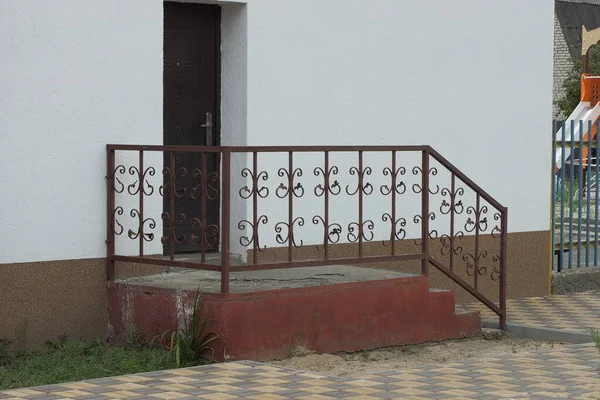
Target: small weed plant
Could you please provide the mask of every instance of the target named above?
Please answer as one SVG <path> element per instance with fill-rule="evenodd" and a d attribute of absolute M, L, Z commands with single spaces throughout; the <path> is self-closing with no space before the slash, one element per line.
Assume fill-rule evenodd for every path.
<path fill-rule="evenodd" d="M 133 326 L 126 329 L 125 334 L 125 342 L 128 347 L 139 347 L 143 345 L 143 334 L 137 327 Z"/>
<path fill-rule="evenodd" d="M 165 343 L 165 339 L 168 339 L 166 348 L 168 352 L 167 356 L 175 363 L 176 367 L 184 367 L 194 365 L 205 362 L 214 356 L 214 350 L 210 344 L 220 337 L 216 331 L 206 332 L 207 326 L 210 320 L 210 314 L 203 317 L 200 316 L 200 299 L 199 294 L 196 294 L 192 315 L 190 319 L 185 321 L 185 326 L 172 331 L 168 331 L 162 334 L 160 338 L 160 343 Z M 210 352 L 210 358 L 206 356 Z"/>
<path fill-rule="evenodd" d="M 98 340 L 88 343 L 70 339 L 64 335 L 53 341 L 46 342 L 46 351 L 20 350 L 12 350 L 16 347 L 12 341 L 0 338 L 0 390 L 50 384 L 161 370 L 196 365 L 206 362 L 208 355 L 215 355 L 211 345 L 219 336 L 216 332 L 207 332 L 207 325 L 210 320 L 210 316 L 200 317 L 200 303 L 198 294 L 195 299 L 193 313 L 183 328 L 164 333 L 161 339 L 165 339 L 166 345 L 144 344 L 142 332 L 136 328 L 130 328 L 125 333 L 125 342 L 122 346 L 110 345 Z"/>
<path fill-rule="evenodd" d="M 600 352 L 600 333 L 598 329 L 591 328 L 590 330 L 592 338 L 598 351 Z M 600 370 L 600 365 L 598 368 L 599 372 Z"/>

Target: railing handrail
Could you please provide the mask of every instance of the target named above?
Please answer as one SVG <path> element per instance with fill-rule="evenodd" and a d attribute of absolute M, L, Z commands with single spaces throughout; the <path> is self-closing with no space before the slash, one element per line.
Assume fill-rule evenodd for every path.
<path fill-rule="evenodd" d="M 473 190 L 473 191 L 477 193 L 486 201 L 500 212 L 505 212 L 508 208 L 504 206 L 482 188 L 475 183 L 444 157 L 430 146 L 425 146 L 432 157 L 447 169 L 451 172 Z"/>
<path fill-rule="evenodd" d="M 344 145 L 340 146 L 336 145 L 310 146 L 199 146 L 165 145 L 141 145 L 119 144 L 107 144 L 107 150 L 134 151 L 163 151 L 186 152 L 201 152 L 218 153 L 226 151 L 234 153 L 238 152 L 242 152 L 246 153 L 250 152 L 279 152 L 283 153 L 296 152 L 321 152 L 325 151 L 338 152 L 352 152 L 359 151 L 372 152 L 395 151 L 401 152 L 420 151 L 426 150 L 430 146 L 420 145 L 404 145 L 392 146 L 370 145 Z"/>

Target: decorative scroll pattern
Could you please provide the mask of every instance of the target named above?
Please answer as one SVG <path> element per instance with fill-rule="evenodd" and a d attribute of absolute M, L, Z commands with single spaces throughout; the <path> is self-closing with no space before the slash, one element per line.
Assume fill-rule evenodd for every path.
<path fill-rule="evenodd" d="M 124 229 L 123 225 L 118 220 L 117 216 L 122 216 L 124 212 L 123 207 L 119 206 L 116 206 L 113 212 L 114 225 L 113 223 L 113 233 L 117 235 L 121 235 L 123 233 Z"/>
<path fill-rule="evenodd" d="M 260 181 L 267 181 L 269 177 L 267 171 L 261 171 L 256 174 L 249 169 L 245 167 L 241 172 L 241 176 L 245 178 L 250 177 L 252 183 L 252 187 L 244 186 L 239 189 L 239 195 L 244 199 L 248 199 L 254 194 L 261 198 L 266 198 L 269 194 L 269 189 L 265 186 L 260 186 Z"/>
<path fill-rule="evenodd" d="M 137 179 L 127 187 L 128 193 L 131 195 L 137 195 L 143 186 L 139 184 L 144 181 L 143 190 L 142 188 L 144 196 L 149 196 L 153 194 L 154 188 L 149 182 L 147 177 L 150 176 L 150 177 L 155 175 L 156 171 L 154 167 L 149 167 L 144 170 L 143 173 L 135 166 L 131 166 L 129 169 L 129 174 L 133 176 L 137 177 Z"/>
<path fill-rule="evenodd" d="M 258 217 L 255 224 L 247 220 L 243 220 L 238 223 L 238 229 L 242 231 L 246 231 L 247 227 L 252 232 L 250 236 L 244 235 L 240 237 L 239 242 L 242 246 L 247 247 L 254 244 L 259 251 L 262 251 L 260 246 L 258 229 L 261 224 L 265 225 L 268 221 L 267 215 L 262 215 Z"/>
<path fill-rule="evenodd" d="M 326 192 L 332 195 L 336 196 L 340 194 L 341 190 L 341 186 L 338 180 L 334 179 L 333 183 L 330 183 L 330 177 L 338 175 L 339 170 L 337 166 L 332 166 L 325 172 L 323 168 L 319 167 L 316 167 L 313 172 L 315 176 L 323 176 L 324 180 L 323 184 L 317 184 L 314 189 L 314 193 L 317 197 L 321 197 Z"/>
<path fill-rule="evenodd" d="M 137 230 L 128 229 L 128 237 L 131 239 L 137 239 L 143 232 L 143 239 L 149 242 L 154 239 L 154 234 L 150 232 L 151 233 L 144 233 L 149 229 L 153 231 L 156 227 L 156 221 L 152 218 L 147 218 L 142 221 L 141 226 L 137 226 Z M 135 219 L 139 220 L 141 217 L 140 212 L 135 208 L 130 211 L 130 216 Z M 143 228 L 147 225 L 148 229 Z"/>
<path fill-rule="evenodd" d="M 423 174 L 423 170 L 420 166 L 415 166 L 412 170 L 412 175 L 418 176 Z M 417 193 L 422 193 L 423 189 L 421 184 L 415 183 L 412 187 L 413 192 L 419 194 Z M 429 189 L 429 193 L 432 195 L 437 195 L 440 191 L 440 187 L 436 183 L 434 191 L 430 184 Z M 436 167 L 432 167 L 428 169 L 429 174 L 428 180 L 431 176 L 435 176 L 439 173 Z"/>
<path fill-rule="evenodd" d="M 340 224 L 336 223 L 331 223 L 325 228 L 325 220 L 320 215 L 315 215 L 312 219 L 313 224 L 318 225 L 323 225 L 324 235 L 323 243 L 334 244 L 339 243 L 342 233 L 342 228 Z M 320 249 L 320 245 L 316 248 Z"/>
<path fill-rule="evenodd" d="M 303 246 L 303 241 L 301 240 L 299 246 L 294 237 L 294 227 L 296 224 L 301 227 L 304 226 L 304 222 L 305 222 L 303 217 L 296 217 L 291 224 L 284 222 L 279 222 L 275 225 L 276 239 L 277 243 L 282 244 L 286 244 L 290 241 L 293 246 L 297 248 Z"/>
<path fill-rule="evenodd" d="M 287 177 L 290 184 L 287 185 L 282 182 L 279 185 L 276 190 L 276 196 L 280 198 L 284 198 L 289 196 L 292 192 L 295 197 L 299 198 L 304 195 L 304 188 L 300 182 L 294 183 L 295 178 L 302 177 L 303 171 L 299 168 L 297 168 L 292 172 L 291 177 L 289 171 L 281 167 L 278 171 L 278 177 Z"/>
<path fill-rule="evenodd" d="M 200 232 L 200 237 L 194 234 L 190 235 L 190 241 L 194 244 L 203 246 L 203 248 L 215 248 L 219 240 L 219 235 L 220 233 L 218 225 L 214 224 L 203 226 L 202 222 L 199 218 L 195 217 L 191 219 L 191 226 L 198 229 Z"/>
<path fill-rule="evenodd" d="M 501 276 L 501 267 L 500 263 L 501 261 L 501 254 L 495 254 L 492 259 L 493 263 L 492 273 L 491 271 L 490 277 L 493 281 L 497 281 Z M 501 221 L 501 215 L 499 212 L 495 212 L 493 218 L 495 222 L 495 226 L 492 228 L 491 235 L 494 239 L 500 240 L 501 234 L 502 236 L 502 231 L 500 227 Z"/>
<path fill-rule="evenodd" d="M 373 220 L 368 220 L 360 224 L 356 222 L 352 222 L 348 224 L 348 228 L 347 239 L 349 243 L 354 243 L 361 239 L 368 242 L 373 240 L 374 235 L 373 231 L 375 226 Z"/>
<path fill-rule="evenodd" d="M 199 249 L 215 248 L 219 241 L 220 230 L 218 224 L 211 224 L 202 221 L 206 216 L 206 201 L 219 201 L 220 192 L 219 188 L 220 178 L 216 172 L 205 172 L 200 168 L 194 168 L 191 174 L 192 182 L 183 181 L 190 176 L 188 169 L 182 166 L 176 166 L 181 162 L 176 156 L 175 161 L 176 167 L 172 170 L 171 166 L 166 166 L 161 169 L 163 180 L 161 185 L 156 189 L 150 179 L 156 175 L 156 169 L 153 165 L 142 169 L 135 165 L 127 167 L 122 164 L 117 165 L 112 173 L 113 191 L 118 195 L 127 195 L 134 199 L 138 199 L 137 206 L 132 206 L 127 213 L 135 225 L 127 230 L 127 238 L 134 240 L 142 240 L 146 242 L 152 242 L 156 236 L 157 223 L 155 218 L 144 214 L 139 196 L 150 197 L 156 193 L 167 200 L 171 198 L 178 199 L 188 198 L 197 202 L 197 215 L 187 215 L 182 212 L 176 212 L 172 215 L 168 208 L 160 214 L 160 219 L 163 223 L 165 234 L 159 236 L 162 245 L 181 244 L 197 245 Z M 113 231 L 116 236 L 123 235 L 125 228 L 121 217 L 125 214 L 124 205 L 116 205 L 113 212 Z M 176 232 L 184 228 L 193 233 L 189 234 Z M 116 201 L 122 198 L 116 196 Z"/>
<path fill-rule="evenodd" d="M 439 208 L 440 214 L 445 215 L 452 214 L 453 217 L 460 216 L 466 211 L 461 197 L 465 195 L 465 191 L 463 187 L 453 188 L 444 188 L 441 189 L 442 202 Z M 460 244 L 460 241 L 465 237 L 464 230 L 458 230 L 450 229 L 454 232 L 445 233 L 440 236 L 441 248 L 441 252 L 442 256 L 448 256 L 451 252 L 453 256 L 461 256 L 463 252 L 463 248 Z M 469 268 L 467 267 L 467 273 Z"/>
<path fill-rule="evenodd" d="M 406 174 L 406 167 L 399 167 L 394 171 L 389 167 L 385 167 L 383 170 L 383 176 L 391 176 L 391 185 L 385 184 L 380 187 L 380 192 L 385 196 L 391 194 L 393 190 L 399 195 L 405 194 L 406 190 L 406 186 L 403 180 L 398 181 L 398 179 Z"/>
<path fill-rule="evenodd" d="M 186 177 L 188 173 L 187 168 L 183 167 L 179 167 L 174 169 L 174 174 L 169 166 L 162 169 L 163 177 L 163 185 L 161 185 L 159 189 L 159 193 L 163 196 L 169 196 L 173 192 L 175 197 L 181 198 L 188 193 L 188 188 L 182 185 L 179 180 Z"/>
<path fill-rule="evenodd" d="M 112 176 L 114 177 L 113 182 L 113 187 L 115 192 L 119 194 L 122 193 L 125 189 L 125 187 L 122 181 L 119 176 L 120 175 L 124 175 L 126 170 L 125 166 L 123 165 L 118 165 L 114 170 L 114 171 Z"/>
<path fill-rule="evenodd" d="M 390 238 L 389 242 L 383 241 L 383 245 L 387 247 L 392 241 L 392 236 L 396 240 L 402 240 L 406 238 L 406 232 L 405 228 L 407 223 L 406 219 L 401 217 L 393 220 L 392 216 L 388 213 L 384 213 L 382 216 L 382 222 L 390 222 L 391 228 Z"/>
<path fill-rule="evenodd" d="M 440 207 L 440 214 L 447 215 L 453 211 L 456 214 L 462 214 L 464 210 L 463 200 L 458 199 L 457 201 L 457 197 L 464 196 L 464 188 L 460 187 L 453 191 L 447 188 L 443 188 L 441 192 L 441 196 L 450 196 L 450 203 L 444 198 Z M 450 205 L 454 203 L 454 206 Z"/>
<path fill-rule="evenodd" d="M 339 172 L 339 168 L 335 165 L 328 168 L 316 167 L 314 168 L 313 173 L 315 177 L 323 176 L 323 183 L 319 183 L 314 187 L 313 192 L 315 196 L 321 198 L 325 195 L 330 196 L 328 195 L 338 196 L 341 192 L 341 186 L 338 180 L 334 179 L 332 183 L 330 178 L 337 176 Z M 313 216 L 312 221 L 314 225 L 323 225 L 323 247 L 326 245 L 339 243 L 340 239 L 342 236 L 342 226 L 337 222 L 329 223 L 327 206 L 326 205 L 325 218 L 319 215 Z M 322 245 L 317 245 L 318 250 L 322 249 Z"/>
<path fill-rule="evenodd" d="M 364 195 L 369 195 L 373 193 L 373 188 L 372 184 L 368 182 L 364 182 L 366 177 L 372 174 L 372 167 L 364 167 L 361 172 L 358 167 L 351 167 L 349 170 L 350 175 L 355 176 L 353 175 L 358 175 L 358 181 L 357 185 L 355 189 L 351 191 L 350 189 L 350 185 L 346 185 L 346 193 L 351 196 L 356 195 L 360 189 Z"/>
<path fill-rule="evenodd" d="M 441 252 L 442 256 L 447 256 L 451 252 L 458 257 L 462 254 L 463 248 L 457 244 L 464 238 L 464 231 L 458 231 L 451 236 L 445 233 L 440 236 L 440 241 L 442 245 Z"/>
<path fill-rule="evenodd" d="M 487 206 L 483 206 L 478 209 L 470 205 L 467 209 L 467 214 L 472 214 L 474 219 L 468 218 L 464 228 L 467 232 L 472 233 L 478 226 L 480 234 L 486 232 L 488 226 L 487 217 L 485 217 L 488 211 Z"/>
<path fill-rule="evenodd" d="M 197 168 L 193 170 L 192 175 L 194 179 L 199 181 L 199 183 L 191 188 L 190 195 L 194 199 L 198 199 L 204 196 L 209 200 L 215 200 L 219 198 L 219 175 L 215 172 L 204 173 L 199 169 Z"/>
<path fill-rule="evenodd" d="M 442 184 L 439 166 L 427 166 L 425 178 L 422 165 L 410 166 L 396 165 L 395 153 L 391 155 L 393 166 L 384 166 L 377 175 L 371 166 L 363 165 L 361 155 L 359 165 L 348 166 L 343 175 L 338 165 L 330 165 L 327 156 L 324 163 L 313 168 L 313 176 L 323 179 L 311 186 L 312 192 L 302 184 L 303 170 L 292 166 L 291 154 L 288 167 L 277 168 L 277 182 L 272 182 L 266 169 L 259 170 L 256 166 L 236 172 L 249 183 L 233 189 L 242 200 L 252 200 L 251 217 L 234 222 L 241 232 L 237 239 L 240 245 L 261 252 L 266 248 L 260 241 L 266 235 L 277 244 L 298 248 L 305 246 L 305 240 L 301 238 L 305 224 L 305 216 L 294 213 L 292 200 L 300 201 L 310 194 L 324 202 L 322 212 L 306 218 L 322 230 L 322 236 L 315 243 L 320 250 L 328 244 L 373 242 L 381 228 L 387 237 L 379 242 L 384 248 L 396 247 L 397 243 L 410 238 L 418 246 L 423 245 L 423 239 L 411 237 L 409 233 L 420 232 L 425 221 L 422 214 L 407 213 L 403 206 L 408 200 L 413 204 L 423 198 L 423 184 L 427 185 L 429 211 L 425 219 L 429 227 L 427 234 L 428 240 L 439 241 L 440 260 L 449 258 L 469 276 L 489 276 L 494 282 L 501 278 L 501 254 L 499 240 L 503 234 L 501 226 L 501 211 L 492 208 L 487 204 L 479 204 L 479 195 L 452 174 L 451 184 Z M 166 200 L 190 198 L 198 201 L 198 215 L 189 215 L 175 210 L 174 216 L 167 206 L 159 217 L 167 228 L 159 240 L 165 245 L 187 243 L 204 249 L 218 246 L 222 229 L 218 224 L 206 222 L 206 201 L 221 201 L 221 179 L 218 173 L 197 168 L 188 170 L 177 163 L 162 167 L 163 182 L 156 191 L 151 181 L 158 170 L 151 166 L 141 169 L 137 166 L 116 165 L 112 175 L 112 187 L 115 194 L 145 197 L 151 196 L 156 192 Z M 148 242 L 155 240 L 156 219 L 144 215 L 143 209 L 134 206 L 126 212 L 123 205 L 115 205 L 112 215 L 112 230 L 115 236 L 121 236 L 126 230 L 128 238 Z M 289 199 L 289 211 L 286 220 L 269 222 L 268 214 L 258 214 L 256 203 L 267 198 L 272 192 L 278 199 Z M 330 201 L 342 195 L 345 201 L 358 202 L 363 207 L 358 218 L 348 218 L 351 222 L 332 221 L 329 214 L 332 208 Z M 374 219 L 372 209 L 365 210 L 362 199 L 374 194 L 374 182 L 378 185 L 379 194 L 388 199 L 389 208 L 381 210 Z M 125 228 L 124 215 L 131 217 L 137 223 L 130 228 Z M 439 230 L 448 218 L 452 225 L 446 230 Z M 190 234 L 180 232 L 183 226 L 189 227 Z M 476 245 L 472 245 L 473 237 L 478 238 Z M 478 239 L 486 235 L 485 242 Z M 489 237 L 499 241 L 490 242 Z"/>
<path fill-rule="evenodd" d="M 484 261 L 490 257 L 490 249 L 495 248 L 497 252 L 491 255 L 493 266 L 489 276 L 492 281 L 497 281 L 501 276 L 500 262 L 501 258 L 499 241 L 486 246 L 482 244 L 480 239 L 484 234 L 493 239 L 499 239 L 502 234 L 500 226 L 501 215 L 498 211 L 493 215 L 496 222 L 491 230 L 488 217 L 489 209 L 488 205 L 480 205 L 478 199 L 475 205 L 466 205 L 465 189 L 452 175 L 452 187 L 443 187 L 440 192 L 442 198 L 439 208 L 440 215 L 450 216 L 450 222 L 456 224 L 450 227 L 450 232 L 441 234 L 439 238 L 441 246 L 440 252 L 443 257 L 448 257 L 452 260 L 456 257 L 464 262 L 466 275 L 471 276 L 485 276 L 488 272 L 489 265 Z M 473 250 L 468 252 L 462 243 L 467 235 L 471 235 L 475 243 Z M 456 222 L 460 217 L 465 222 L 459 226 Z M 472 198 L 478 198 L 476 193 L 470 193 Z"/>
<path fill-rule="evenodd" d="M 161 243 L 164 245 L 170 244 L 172 242 L 176 244 L 180 244 L 185 243 L 187 238 L 185 234 L 176 235 L 178 234 L 172 228 L 169 234 L 161 237 Z M 172 226 L 174 225 L 174 222 L 178 222 L 181 224 L 185 223 L 187 219 L 186 215 L 183 213 L 179 213 L 172 217 L 168 212 L 164 212 L 160 215 L 163 222 Z"/>
<path fill-rule="evenodd" d="M 439 234 L 438 235 L 438 230 L 432 229 L 428 231 L 428 235 L 429 239 L 437 239 Z M 413 217 L 413 221 L 416 225 L 420 225 L 423 223 L 423 219 L 421 215 L 419 214 L 418 214 Z M 436 215 L 433 211 L 428 214 L 428 220 L 431 221 L 435 221 L 436 217 Z M 421 246 L 423 242 L 422 239 L 414 239 L 414 244 L 418 246 Z"/>

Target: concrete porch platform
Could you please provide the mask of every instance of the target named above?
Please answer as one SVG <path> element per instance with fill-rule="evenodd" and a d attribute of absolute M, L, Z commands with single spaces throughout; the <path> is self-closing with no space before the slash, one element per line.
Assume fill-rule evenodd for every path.
<path fill-rule="evenodd" d="M 299 349 L 307 349 L 319 353 L 364 350 L 394 345 L 420 343 L 473 336 L 481 331 L 479 312 L 456 313 L 454 292 L 430 289 L 427 276 L 405 274 L 391 271 L 340 265 L 333 267 L 312 267 L 236 273 L 231 275 L 230 293 L 220 294 L 220 274 L 215 272 L 195 271 L 183 271 L 109 282 L 109 303 L 110 335 L 115 338 L 121 337 L 131 328 L 135 327 L 149 340 L 183 325 L 193 310 L 196 293 L 201 292 L 201 315 L 211 314 L 212 321 L 208 328 L 219 333 L 220 339 L 215 345 L 215 357 L 219 360 L 249 360 L 261 361 L 288 357 Z"/>
<path fill-rule="evenodd" d="M 369 281 L 416 276 L 416 275 L 387 270 L 345 265 L 336 265 L 321 267 L 309 267 L 243 272 L 231 272 L 230 277 L 230 291 L 236 293 L 329 285 L 345 283 Z M 166 273 L 129 278 L 115 281 L 124 284 L 190 291 L 198 291 L 206 293 L 220 293 L 220 272 L 184 269 L 179 268 Z"/>

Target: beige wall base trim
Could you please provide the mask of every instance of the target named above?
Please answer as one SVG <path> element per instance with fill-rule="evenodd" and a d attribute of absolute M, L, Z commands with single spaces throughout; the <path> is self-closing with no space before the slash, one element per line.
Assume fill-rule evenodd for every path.
<path fill-rule="evenodd" d="M 95 338 L 106 339 L 108 322 L 107 287 L 105 279 L 105 259 L 72 260 L 11 264 L 0 264 L 0 339 L 13 340 L 15 346 L 27 348 L 41 348 L 47 339 L 55 339 L 64 334 L 75 339 L 91 340 Z M 508 239 L 508 299 L 549 295 L 550 291 L 549 231 L 510 233 Z M 487 273 L 480 277 L 481 290 L 495 302 L 498 298 L 498 283 L 490 279 L 493 254 L 497 242 L 489 236 L 480 239 L 481 249 L 490 248 L 489 253 L 482 265 L 487 267 Z M 430 288 L 455 289 L 457 304 L 473 302 L 473 298 L 431 265 L 430 270 Z M 146 265 L 129 265 L 118 263 L 117 268 L 117 278 L 162 273 L 166 268 Z M 420 261 L 372 265 L 371 267 L 397 270 L 410 273 L 420 273 Z M 266 249 L 259 261 L 273 261 L 287 257 L 287 248 Z M 351 245 L 330 246 L 330 257 L 349 257 L 356 248 Z M 473 278 L 467 275 L 465 263 L 460 256 L 455 258 L 455 272 L 471 283 Z M 296 259 L 317 256 L 319 251 L 315 248 L 308 246 L 295 252 Z M 403 241 L 397 244 L 397 250 L 406 253 L 419 251 L 413 241 Z M 365 246 L 365 255 L 381 254 L 381 242 Z M 439 240 L 430 243 L 433 254 L 440 255 L 441 246 Z M 464 239 L 462 251 L 470 251 L 471 239 Z"/>

